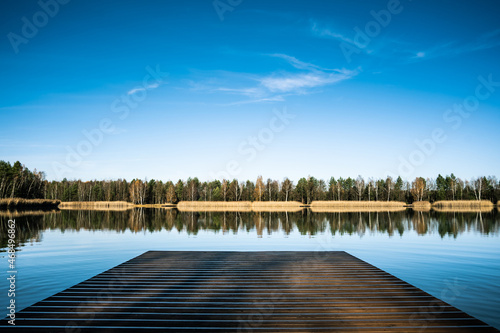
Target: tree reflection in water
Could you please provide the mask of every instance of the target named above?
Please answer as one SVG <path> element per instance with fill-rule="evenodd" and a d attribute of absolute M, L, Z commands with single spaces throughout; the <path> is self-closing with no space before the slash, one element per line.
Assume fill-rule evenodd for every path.
<path fill-rule="evenodd" d="M 16 219 L 16 238 L 19 245 L 40 241 L 42 231 L 49 230 L 71 231 L 88 230 L 105 230 L 141 232 L 176 231 L 196 235 L 199 231 L 219 233 L 255 232 L 258 237 L 271 233 L 281 232 L 287 235 L 298 231 L 301 235 L 314 235 L 328 232 L 334 235 L 363 235 L 367 233 L 382 233 L 391 236 L 396 234 L 402 235 L 409 230 L 421 235 L 438 233 L 442 238 L 446 235 L 456 237 L 465 232 L 475 232 L 486 235 L 499 233 L 500 215 L 496 209 L 489 212 L 461 212 L 415 211 L 411 210 L 396 212 L 346 212 L 314 213 L 305 209 L 298 212 L 184 212 L 180 212 L 174 209 L 143 209 L 138 208 L 122 211 L 70 210 L 57 211 L 0 212 L 1 228 L 0 239 L 2 251 L 7 248 L 7 220 Z"/>

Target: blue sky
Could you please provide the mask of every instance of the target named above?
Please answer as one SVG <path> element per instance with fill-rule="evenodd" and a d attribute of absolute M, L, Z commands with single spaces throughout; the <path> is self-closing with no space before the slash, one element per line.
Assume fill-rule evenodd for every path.
<path fill-rule="evenodd" d="M 309 175 L 325 179 L 342 176 L 382 177 L 400 174 L 406 179 L 452 173 L 465 178 L 487 175 L 500 176 L 499 132 L 500 116 L 500 4 L 496 1 L 277 1 L 97 1 L 59 0 L 23 1 L 7 0 L 0 3 L 0 93 L 0 159 L 12 162 L 19 160 L 31 169 L 45 170 L 47 179 L 94 179 L 141 178 L 171 180 L 190 177 L 254 179 L 259 175 L 276 179 L 288 177 L 294 180 Z"/>

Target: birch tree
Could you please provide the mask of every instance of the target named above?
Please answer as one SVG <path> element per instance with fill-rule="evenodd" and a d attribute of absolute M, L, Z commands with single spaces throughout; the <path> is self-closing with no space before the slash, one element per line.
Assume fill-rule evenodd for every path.
<path fill-rule="evenodd" d="M 282 184 L 282 191 L 284 195 L 285 201 L 285 202 L 288 201 L 289 195 L 292 190 L 293 186 L 293 184 L 291 180 L 287 178 L 285 178 Z"/>
<path fill-rule="evenodd" d="M 362 196 L 364 192 L 365 186 L 365 182 L 363 178 L 359 175 L 356 180 L 355 182 L 356 192 L 358 197 L 358 201 L 361 201 Z"/>
<path fill-rule="evenodd" d="M 394 186 L 392 177 L 388 176 L 386 180 L 387 197 L 387 201 L 390 201 L 390 197 L 391 191 L 393 187 Z"/>
<path fill-rule="evenodd" d="M 224 178 L 222 182 L 221 189 L 224 202 L 225 200 L 226 202 L 228 190 L 228 181 L 225 179 Z"/>
<path fill-rule="evenodd" d="M 372 200 L 371 199 L 371 188 L 375 187 L 374 186 L 374 182 L 373 178 L 369 178 L 368 185 L 367 184 L 368 190 L 368 201 Z"/>

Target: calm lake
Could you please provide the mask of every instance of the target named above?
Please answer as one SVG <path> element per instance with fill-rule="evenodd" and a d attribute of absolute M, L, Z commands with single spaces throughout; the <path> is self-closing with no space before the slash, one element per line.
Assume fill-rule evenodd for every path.
<path fill-rule="evenodd" d="M 1 228 L 0 268 L 4 277 L 0 285 L 1 305 L 4 310 L 9 300 L 7 293 L 9 287 L 6 278 L 8 269 L 7 246 L 7 223 L 10 217 L 16 220 L 17 262 L 16 303 L 19 310 L 149 250 L 272 251 L 288 250 L 299 251 L 346 251 L 410 283 L 495 327 L 500 329 L 500 215 L 496 209 L 488 213 L 434 212 L 415 212 L 410 210 L 401 212 L 315 213 L 306 210 L 293 213 L 182 213 L 175 210 L 153 209 L 136 209 L 125 211 L 85 211 L 79 210 L 24 214 L 0 212 Z"/>

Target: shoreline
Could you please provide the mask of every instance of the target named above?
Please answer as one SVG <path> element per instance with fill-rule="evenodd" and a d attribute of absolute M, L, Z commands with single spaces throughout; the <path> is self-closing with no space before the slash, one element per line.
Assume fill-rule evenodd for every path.
<path fill-rule="evenodd" d="M 488 200 L 480 200 L 482 201 L 474 200 L 456 200 L 454 201 L 437 201 L 432 204 L 433 209 L 434 208 L 439 208 L 443 209 L 448 208 L 482 208 L 480 209 L 489 208 L 494 208 L 495 205 L 490 201 Z"/>
<path fill-rule="evenodd" d="M 407 205 L 408 208 L 412 208 L 415 211 L 423 211 L 421 212 L 430 211 L 432 208 L 432 204 L 428 201 L 416 201 L 411 204 Z"/>
<path fill-rule="evenodd" d="M 500 206 L 487 200 L 471 200 L 437 201 L 432 204 L 428 201 L 420 201 L 409 204 L 399 201 L 313 201 L 310 205 L 295 201 L 182 201 L 176 204 L 167 203 L 157 204 L 135 204 L 124 201 L 80 201 L 62 202 L 58 200 L 10 198 L 8 199 L 0 199 L 0 210 L 6 211 L 19 210 L 96 210 L 123 211 L 135 208 L 176 209 L 182 212 L 201 212 L 205 211 L 220 212 L 224 211 L 247 212 L 297 212 L 310 207 L 312 212 L 360 212 L 381 211 L 392 212 L 403 211 L 407 209 L 424 212 L 433 210 L 443 212 L 474 212 L 478 211 L 487 212 Z"/>
<path fill-rule="evenodd" d="M 486 213 L 491 211 L 495 208 L 494 204 L 487 200 L 475 201 L 477 200 L 462 200 L 460 201 L 438 201 L 432 204 L 432 209 L 438 212 L 484 212 Z M 497 207 L 498 210 L 498 204 Z"/>
<path fill-rule="evenodd" d="M 405 211 L 407 208 L 405 202 L 395 201 L 313 201 L 310 206 L 312 212 L 323 213 L 339 213 L 346 212 L 344 213 L 361 212 L 394 212 Z"/>
<path fill-rule="evenodd" d="M 134 208 L 134 205 L 131 203 L 123 201 L 91 201 L 87 202 L 75 201 L 70 202 L 63 202 L 57 207 L 61 210 L 94 210 L 125 211 Z"/>
<path fill-rule="evenodd" d="M 32 216 L 41 216 L 51 214 L 56 214 L 62 212 L 58 209 L 48 209 L 44 210 L 40 209 L 35 210 L 27 209 L 22 209 L 20 210 L 0 210 L 0 218 L 5 218 L 12 219 L 21 217 Z"/>
<path fill-rule="evenodd" d="M 289 212 L 300 211 L 304 209 L 304 204 L 296 201 L 289 201 L 285 202 L 279 201 L 272 201 L 268 202 L 256 201 L 252 202 L 248 201 L 228 202 L 212 201 L 180 201 L 176 207 L 178 211 L 185 212 L 189 212 L 210 211 L 215 212 L 220 211 L 255 212 Z"/>
<path fill-rule="evenodd" d="M 33 199 L 11 198 L 6 199 L 0 199 L 0 210 L 25 209 L 31 209 L 35 208 L 40 209 L 57 209 L 61 202 L 60 200 L 38 199 Z"/>

